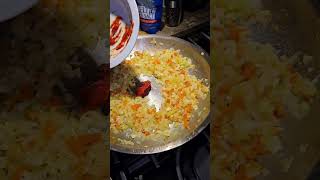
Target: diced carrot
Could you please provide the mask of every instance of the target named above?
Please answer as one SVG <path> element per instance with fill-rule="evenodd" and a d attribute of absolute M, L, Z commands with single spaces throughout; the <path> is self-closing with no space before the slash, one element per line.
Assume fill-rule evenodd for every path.
<path fill-rule="evenodd" d="M 167 62 L 167 64 L 171 65 L 173 62 L 170 58 Z"/>
<path fill-rule="evenodd" d="M 118 121 L 115 121 L 115 127 L 118 129 L 120 129 L 120 125 Z"/>
<path fill-rule="evenodd" d="M 277 104 L 274 109 L 273 114 L 276 118 L 284 118 L 286 114 L 285 110 L 283 105 L 279 104 Z"/>
<path fill-rule="evenodd" d="M 54 125 L 52 121 L 47 121 L 43 129 L 43 134 L 46 139 L 50 139 L 52 136 L 57 130 L 57 126 L 55 124 Z"/>
<path fill-rule="evenodd" d="M 185 112 L 190 113 L 191 113 L 192 109 L 192 105 L 190 104 L 188 104 L 185 109 Z"/>
<path fill-rule="evenodd" d="M 150 134 L 150 132 L 143 130 L 142 129 L 142 133 L 146 136 L 149 136 Z"/>
<path fill-rule="evenodd" d="M 29 167 L 25 165 L 21 165 L 17 167 L 13 174 L 11 178 L 11 180 L 21 180 L 21 179 L 23 175 L 26 171 L 30 170 L 30 167 Z"/>
<path fill-rule="evenodd" d="M 29 150 L 33 149 L 34 145 L 35 147 L 36 141 L 35 139 L 31 139 L 31 140 L 23 144 L 23 148 L 28 151 Z"/>
<path fill-rule="evenodd" d="M 290 84 L 292 84 L 296 83 L 299 78 L 299 76 L 297 72 L 293 72 L 295 73 L 290 74 L 290 79 L 289 80 Z"/>
<path fill-rule="evenodd" d="M 233 41 L 239 42 L 240 38 L 240 31 L 235 27 L 234 27 L 230 29 L 229 32 L 230 39 L 235 40 Z"/>
<path fill-rule="evenodd" d="M 160 64 L 160 60 L 157 59 L 153 61 L 153 64 Z"/>
<path fill-rule="evenodd" d="M 245 30 L 246 29 L 242 29 L 236 26 L 230 26 L 229 33 L 229 35 L 230 39 L 231 39 L 237 42 L 238 43 L 240 41 L 241 35 Z"/>
<path fill-rule="evenodd" d="M 36 112 L 32 110 L 25 110 L 24 114 L 24 118 L 25 116 L 26 120 L 33 121 L 38 121 L 37 112 Z"/>
<path fill-rule="evenodd" d="M 254 135 L 253 140 L 252 152 L 254 152 L 254 154 L 259 155 L 263 155 L 267 153 L 267 151 L 264 146 L 262 142 L 261 141 L 261 136 L 255 136 Z"/>
<path fill-rule="evenodd" d="M 90 147 L 90 146 L 102 141 L 102 134 L 100 133 L 94 133 L 90 134 L 85 134 L 74 137 L 68 139 L 67 138 L 65 142 L 70 151 L 75 155 L 79 157 L 83 156 L 88 150 Z"/>
<path fill-rule="evenodd" d="M 180 73 L 180 74 L 185 75 L 187 74 L 185 70 L 181 70 Z"/>
<path fill-rule="evenodd" d="M 128 64 L 133 64 L 133 61 L 129 60 L 131 61 L 126 61 L 123 63 L 130 65 Z"/>
<path fill-rule="evenodd" d="M 141 104 L 135 104 L 131 106 L 132 109 L 136 111 L 137 110 L 141 107 Z"/>
<path fill-rule="evenodd" d="M 189 122 L 190 114 L 192 110 L 192 108 L 191 104 L 189 104 L 185 107 L 184 111 L 183 120 L 183 124 L 186 129 L 189 129 Z"/>
<path fill-rule="evenodd" d="M 226 116 L 228 116 L 232 115 L 235 111 L 239 109 L 243 110 L 245 109 L 245 105 L 242 97 L 240 96 L 234 96 L 232 99 L 232 100 L 229 106 L 225 108 L 221 111 L 221 114 L 217 116 L 217 119 L 222 119 Z"/>
<path fill-rule="evenodd" d="M 244 166 L 240 166 L 236 173 L 234 180 L 252 180 L 252 178 L 248 177 L 246 170 Z"/>
<path fill-rule="evenodd" d="M 167 95 L 171 95 L 173 93 L 173 89 L 169 89 L 171 90 L 168 90 L 165 92 L 169 94 Z"/>
<path fill-rule="evenodd" d="M 244 63 L 241 67 L 241 75 L 247 80 L 251 79 L 256 73 L 256 67 L 251 63 Z"/>
<path fill-rule="evenodd" d="M 160 123 L 161 122 L 161 118 L 160 118 L 156 116 L 155 118 L 156 122 L 156 123 Z"/>
<path fill-rule="evenodd" d="M 189 129 L 189 117 L 188 113 L 184 113 L 183 118 L 183 124 L 186 129 Z"/>
<path fill-rule="evenodd" d="M 181 100 L 184 96 L 185 98 L 185 94 L 186 95 L 184 91 L 180 91 L 179 96 L 179 97 Z"/>
<path fill-rule="evenodd" d="M 190 81 L 186 81 L 184 84 L 187 86 L 191 86 L 191 82 Z"/>

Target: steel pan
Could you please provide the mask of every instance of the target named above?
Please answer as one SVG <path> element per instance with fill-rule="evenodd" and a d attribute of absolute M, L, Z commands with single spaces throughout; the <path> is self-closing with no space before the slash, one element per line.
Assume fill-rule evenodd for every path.
<path fill-rule="evenodd" d="M 110 145 L 112 150 L 124 153 L 135 154 L 146 154 L 157 153 L 169 150 L 177 147 L 189 141 L 204 129 L 209 123 L 210 119 L 207 118 L 210 110 L 210 99 L 209 94 L 204 100 L 199 102 L 199 110 L 203 111 L 195 111 L 190 121 L 190 128 L 191 129 L 187 130 L 183 128 L 179 129 L 175 129 L 176 132 L 171 136 L 165 139 L 134 139 L 129 136 L 126 132 L 119 134 L 115 134 L 112 132 L 110 132 Z M 210 68 L 208 63 L 209 57 L 207 53 L 202 49 L 188 42 L 178 38 L 166 36 L 153 35 L 139 36 L 138 39 L 132 52 L 133 53 L 136 51 L 146 51 L 152 53 L 161 50 L 173 48 L 177 50 L 180 50 L 182 55 L 190 58 L 195 66 L 195 70 L 189 73 L 196 75 L 199 79 L 200 78 L 210 79 Z M 134 144 L 121 143 L 124 141 L 123 140 L 133 142 Z M 209 86 L 209 80 L 207 85 Z M 157 43 L 152 43 L 155 41 Z"/>
<path fill-rule="evenodd" d="M 312 66 L 316 73 L 312 74 L 306 72 L 302 66 L 297 67 L 301 75 L 313 81 L 319 75 L 320 65 L 320 52 L 319 54 L 320 41 L 318 34 L 320 27 L 320 17 L 315 6 L 314 5 L 311 0 L 285 0 L 281 1 L 269 0 L 265 0 L 262 4 L 263 8 L 271 11 L 273 18 L 273 23 L 278 25 L 281 29 L 281 32 L 269 33 L 263 33 L 270 36 L 260 36 L 260 41 L 271 43 L 280 51 L 278 53 L 292 55 L 294 53 L 299 51 L 314 57 L 314 63 Z M 274 157 L 267 157 L 264 159 L 264 163 L 271 172 L 268 176 L 259 178 L 262 179 L 283 179 L 302 180 L 308 178 L 313 167 L 320 157 L 320 133 L 319 129 L 320 125 L 319 114 L 320 103 L 318 98 L 312 106 L 310 113 L 303 120 L 295 120 L 289 119 L 283 123 L 284 133 L 282 136 L 284 147 L 286 151 Z M 292 157 L 293 160 L 288 172 L 280 172 L 279 159 L 284 157 Z M 306 152 L 301 152 L 299 148 L 303 143 L 308 145 Z M 319 94 L 319 82 L 316 85 Z"/>
<path fill-rule="evenodd" d="M 314 57 L 314 63 L 312 66 L 316 73 L 312 74 L 306 73 L 305 68 L 301 66 L 297 68 L 301 75 L 311 80 L 319 77 L 320 69 L 320 40 L 319 36 L 320 28 L 320 10 L 315 7 L 311 0 L 262 0 L 259 8 L 270 11 L 272 18 L 272 24 L 277 25 L 280 31 L 273 31 L 271 27 L 252 27 L 252 39 L 261 43 L 268 43 L 275 47 L 279 55 L 294 55 L 297 51 Z M 320 158 L 320 133 L 319 129 L 320 125 L 319 116 L 320 101 L 316 98 L 316 102 L 312 106 L 309 114 L 301 120 L 287 119 L 281 125 L 284 130 L 281 138 L 284 150 L 280 153 L 263 158 L 259 160 L 269 171 L 269 175 L 256 178 L 262 180 L 281 180 L 285 179 L 296 180 L 304 180 L 308 178 L 313 167 Z M 282 172 L 281 161 L 283 158 L 292 158 L 292 162 L 287 172 Z M 301 145 L 309 145 L 304 153 L 300 149 Z M 319 94 L 319 82 L 316 85 Z M 254 3 L 260 0 L 250 0 Z M 211 166 L 211 170 L 215 168 Z"/>

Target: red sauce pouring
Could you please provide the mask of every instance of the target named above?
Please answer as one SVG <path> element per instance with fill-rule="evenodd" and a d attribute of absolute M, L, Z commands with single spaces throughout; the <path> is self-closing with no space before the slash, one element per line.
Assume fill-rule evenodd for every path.
<path fill-rule="evenodd" d="M 111 24 L 110 31 L 110 45 L 113 46 L 112 49 L 117 51 L 118 52 L 122 50 L 127 44 L 132 34 L 134 24 L 131 20 L 131 24 L 129 25 L 124 25 L 124 22 L 123 22 L 121 17 L 112 15 L 112 17 L 115 17 L 112 22 Z"/>
<path fill-rule="evenodd" d="M 128 25 L 125 29 L 125 32 L 123 36 L 122 35 L 122 39 L 120 43 L 116 48 L 116 50 L 118 50 L 124 47 L 128 42 L 131 36 L 133 28 L 133 24 L 134 25 L 132 21 L 131 24 L 128 28 Z"/>
<path fill-rule="evenodd" d="M 118 40 L 121 33 L 122 29 L 120 29 L 119 33 L 118 31 L 121 24 L 121 20 L 122 18 L 118 16 L 117 16 L 115 20 L 112 23 L 111 28 L 110 41 L 110 45 L 114 45 L 117 41 L 117 38 Z"/>

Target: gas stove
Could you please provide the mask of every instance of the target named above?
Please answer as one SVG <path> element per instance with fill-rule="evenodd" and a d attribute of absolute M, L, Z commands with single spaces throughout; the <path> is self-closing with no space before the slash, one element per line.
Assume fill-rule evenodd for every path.
<path fill-rule="evenodd" d="M 210 130 L 209 126 L 202 132 L 189 142 L 177 148 L 160 153 L 147 155 L 138 155 L 126 154 L 113 151 L 110 152 L 111 162 L 110 160 L 111 169 L 110 167 L 112 180 L 165 180 L 210 180 L 210 174 L 209 168 L 210 164 L 210 142 L 209 140 Z M 210 49 L 210 24 L 208 22 L 188 30 L 175 35 L 174 36 L 184 39 L 203 49 L 209 53 Z"/>
<path fill-rule="evenodd" d="M 111 151 L 111 176 L 113 180 L 150 180 L 148 179 L 157 180 L 209 180 L 209 158 L 210 154 L 209 137 L 209 126 L 205 130 L 192 140 L 178 148 L 168 151 L 160 153 L 147 155 L 133 155 L 120 153 Z"/>

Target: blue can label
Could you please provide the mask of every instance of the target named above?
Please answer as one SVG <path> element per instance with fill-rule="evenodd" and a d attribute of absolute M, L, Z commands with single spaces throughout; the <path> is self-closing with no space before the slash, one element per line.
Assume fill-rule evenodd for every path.
<path fill-rule="evenodd" d="M 139 13 L 141 18 L 144 19 L 152 20 L 153 18 L 155 21 L 156 17 L 156 10 L 158 9 L 154 8 L 148 8 L 144 6 L 140 6 L 138 7 L 139 9 Z"/>
<path fill-rule="evenodd" d="M 137 0 L 138 10 L 139 8 L 140 20 L 140 28 L 144 31 L 151 34 L 155 34 L 156 32 L 160 30 L 161 26 L 162 12 L 162 5 L 163 1 L 161 0 Z"/>

